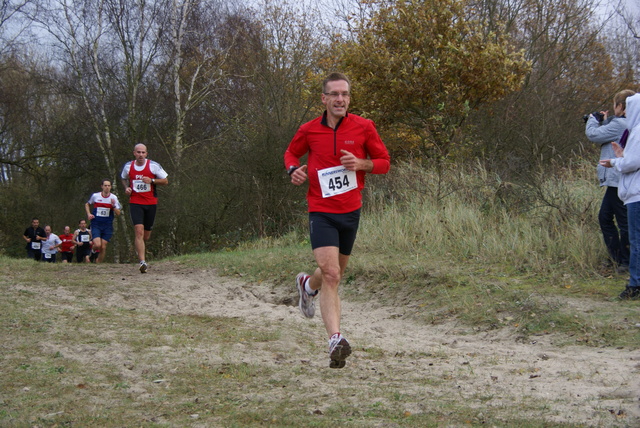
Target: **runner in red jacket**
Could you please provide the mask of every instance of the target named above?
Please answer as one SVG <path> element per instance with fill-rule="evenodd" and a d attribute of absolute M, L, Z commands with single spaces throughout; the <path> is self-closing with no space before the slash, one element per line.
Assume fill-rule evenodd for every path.
<path fill-rule="evenodd" d="M 71 263 L 73 258 L 73 253 L 75 245 L 74 242 L 74 234 L 72 234 L 70 230 L 70 226 L 64 226 L 64 234 L 58 235 L 62 243 L 60 247 L 60 251 L 62 259 L 62 263 Z"/>
<path fill-rule="evenodd" d="M 296 285 L 299 295 L 299 307 L 304 316 L 311 318 L 315 313 L 314 298 L 322 288 L 320 299 L 323 321 L 329 336 L 330 368 L 342 368 L 351 352 L 350 344 L 340 332 L 341 311 L 338 287 L 349 260 L 357 232 L 366 173 L 386 174 L 390 167 L 390 158 L 387 150 L 380 138 L 372 121 L 347 113 L 350 100 L 350 82 L 344 74 L 334 73 L 325 78 L 321 99 L 327 110 L 322 116 L 302 125 L 290 143 L 284 155 L 285 166 L 294 185 L 301 185 L 307 181 L 309 185 L 307 195 L 311 243 L 317 266 L 312 276 L 302 272 L 296 276 Z M 308 153 L 308 165 L 300 165 L 300 158 Z"/>

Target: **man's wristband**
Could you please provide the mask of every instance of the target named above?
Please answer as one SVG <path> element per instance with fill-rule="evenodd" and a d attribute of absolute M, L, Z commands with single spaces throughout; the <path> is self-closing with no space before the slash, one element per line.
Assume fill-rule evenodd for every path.
<path fill-rule="evenodd" d="M 290 166 L 287 172 L 290 177 L 292 173 L 300 167 L 294 166 Z"/>

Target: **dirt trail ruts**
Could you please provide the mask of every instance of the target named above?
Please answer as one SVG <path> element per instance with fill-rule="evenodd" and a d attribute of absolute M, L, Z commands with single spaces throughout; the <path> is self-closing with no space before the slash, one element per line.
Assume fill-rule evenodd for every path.
<path fill-rule="evenodd" d="M 554 335 L 544 335 L 524 338 L 508 328 L 479 332 L 470 327 L 452 322 L 439 325 L 421 325 L 405 316 L 406 308 L 387 307 L 379 303 L 356 303 L 343 299 L 342 329 L 355 350 L 340 375 L 355 383 L 376 378 L 394 388 L 414 388 L 424 379 L 434 379 L 428 385 L 430 396 L 440 400 L 465 400 L 470 407 L 515 406 L 526 400 L 539 400 L 547 404 L 544 418 L 548 421 L 584 424 L 588 426 L 640 426 L 640 350 L 554 345 Z M 261 325 L 268 322 L 284 329 L 282 346 L 296 351 L 298 355 L 279 355 L 272 360 L 267 356 L 247 353 L 238 345 L 243 361 L 264 364 L 306 364 L 313 368 L 329 370 L 325 347 L 326 337 L 319 313 L 310 321 L 299 314 L 293 279 L 290 287 L 250 283 L 239 278 L 219 277 L 213 269 L 188 268 L 172 262 L 162 262 L 151 266 L 148 274 L 142 275 L 129 265 L 104 265 L 105 273 L 115 283 L 136 285 L 112 294 L 99 303 L 126 308 L 180 314 L 193 314 L 238 317 L 250 324 Z M 294 338 L 302 329 L 317 337 L 318 346 L 311 349 L 295 342 Z M 310 379 L 316 395 L 330 394 L 332 386 Z M 567 303 L 575 310 L 587 310 L 598 302 L 574 300 Z M 406 403 L 406 411 L 414 413 L 426 411 L 427 404 L 417 401 Z M 377 349 L 374 365 L 365 349 Z M 64 291 L 59 289 L 56 296 L 63 297 Z"/>

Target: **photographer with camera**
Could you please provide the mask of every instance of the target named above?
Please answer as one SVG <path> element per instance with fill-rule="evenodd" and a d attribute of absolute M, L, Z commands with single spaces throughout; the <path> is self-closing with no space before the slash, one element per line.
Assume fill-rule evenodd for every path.
<path fill-rule="evenodd" d="M 598 217 L 600 226 L 609 255 L 618 273 L 628 272 L 629 266 L 629 242 L 627 216 L 627 209 L 618 196 L 618 186 L 620 178 L 620 174 L 617 170 L 598 165 L 597 172 L 600 186 L 607 186 L 602 202 Z M 625 115 L 627 97 L 636 93 L 629 89 L 618 92 L 614 97 L 613 102 L 614 115 L 610 117 L 608 111 L 596 112 L 586 116 L 586 135 L 589 140 L 600 145 L 600 161 L 616 157 L 611 142 L 620 142 L 622 135 L 627 128 L 627 121 Z"/>

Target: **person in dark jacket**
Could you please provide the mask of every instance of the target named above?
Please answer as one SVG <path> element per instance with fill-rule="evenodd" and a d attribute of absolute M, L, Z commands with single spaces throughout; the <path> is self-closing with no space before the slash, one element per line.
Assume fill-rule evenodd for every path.
<path fill-rule="evenodd" d="M 41 257 L 41 253 L 42 241 L 47 239 L 44 229 L 39 226 L 39 219 L 35 217 L 31 221 L 31 226 L 26 229 L 23 236 L 26 242 L 27 257 L 40 262 Z"/>

